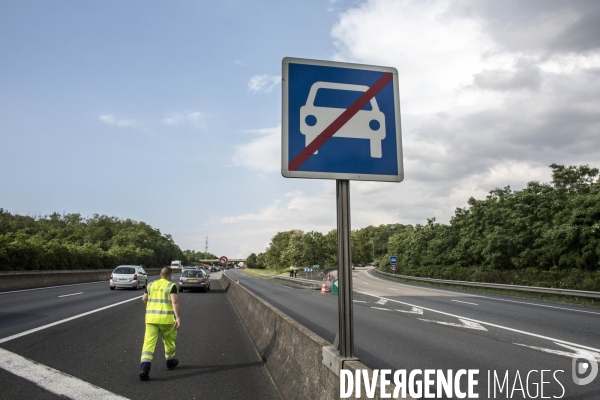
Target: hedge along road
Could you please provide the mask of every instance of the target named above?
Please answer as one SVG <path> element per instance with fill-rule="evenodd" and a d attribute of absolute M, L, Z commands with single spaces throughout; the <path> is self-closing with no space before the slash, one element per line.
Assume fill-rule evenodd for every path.
<path fill-rule="evenodd" d="M 210 293 L 185 292 L 180 295 L 182 322 L 177 341 L 177 356 L 181 363 L 175 370 L 167 371 L 164 367 L 164 353 L 159 340 L 149 382 L 141 382 L 138 377 L 140 356 L 144 332 L 144 305 L 140 299 L 143 291 L 121 289 L 110 291 L 107 282 L 16 292 L 5 292 L 0 297 L 0 391 L 5 398 L 58 398 L 58 394 L 76 381 L 75 392 L 67 392 L 66 396 L 72 398 L 99 398 L 92 390 L 104 390 L 108 395 L 134 399 L 144 399 L 176 396 L 182 398 L 279 399 L 278 393 L 237 314 L 218 280 L 219 274 L 213 274 Z M 38 374 L 48 374 L 55 381 L 42 383 L 38 375 L 30 375 L 31 370 Z M 89 314 L 60 323 L 59 322 L 85 313 Z M 58 323 L 40 330 L 34 329 Z M 50 385 L 43 389 L 38 385 Z"/>
<path fill-rule="evenodd" d="M 469 292 L 432 290 L 414 285 L 408 285 L 368 276 L 366 271 L 356 271 L 353 275 L 354 294 L 355 352 L 362 362 L 372 369 L 453 369 L 479 369 L 479 398 L 488 398 L 487 371 L 503 376 L 508 371 L 511 390 L 518 370 L 524 383 L 528 371 L 537 370 L 529 381 L 540 383 L 540 370 L 560 371 L 557 376 L 565 391 L 565 398 L 596 398 L 600 390 L 600 376 L 587 386 L 576 386 L 571 378 L 572 356 L 584 350 L 590 351 L 600 360 L 599 342 L 600 320 L 597 310 L 548 302 L 523 301 L 537 305 L 523 304 L 517 299 L 501 296 L 482 298 Z M 337 296 L 314 290 L 291 288 L 249 276 L 237 271 L 227 271 L 228 275 L 259 296 L 327 340 L 333 342 L 337 329 Z M 561 396 L 563 388 L 546 372 L 544 396 Z M 511 398 L 523 398 L 517 390 Z"/>

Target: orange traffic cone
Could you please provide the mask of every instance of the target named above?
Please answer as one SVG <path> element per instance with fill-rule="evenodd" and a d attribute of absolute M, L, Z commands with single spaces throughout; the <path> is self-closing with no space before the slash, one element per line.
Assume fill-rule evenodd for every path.
<path fill-rule="evenodd" d="M 330 272 L 328 272 L 327 281 L 331 281 L 331 276 Z"/>
<path fill-rule="evenodd" d="M 325 282 L 322 283 L 321 294 L 325 294 L 327 293 L 326 286 Z"/>

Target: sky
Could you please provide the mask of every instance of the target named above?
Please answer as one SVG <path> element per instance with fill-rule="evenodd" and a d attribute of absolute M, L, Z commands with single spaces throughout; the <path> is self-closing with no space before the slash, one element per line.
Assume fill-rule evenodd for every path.
<path fill-rule="evenodd" d="M 209 253 L 237 258 L 264 251 L 276 232 L 293 229 L 327 232 L 336 227 L 335 180 L 287 179 L 281 176 L 281 86 L 282 58 L 292 57 L 387 66 L 398 70 L 405 179 L 400 183 L 351 181 L 351 228 L 393 223 L 425 223 L 428 217 L 447 224 L 457 207 L 466 207 L 469 196 L 481 199 L 496 187 L 522 188 L 530 181 L 551 181 L 550 164 L 600 166 L 600 3 L 596 1 L 493 1 L 471 0 L 433 1 L 371 0 L 236 1 L 24 1 L 0 3 L 0 207 L 14 213 L 38 216 L 54 213 L 102 214 L 145 222 L 174 238 L 180 248 L 204 251 L 207 236 Z"/>

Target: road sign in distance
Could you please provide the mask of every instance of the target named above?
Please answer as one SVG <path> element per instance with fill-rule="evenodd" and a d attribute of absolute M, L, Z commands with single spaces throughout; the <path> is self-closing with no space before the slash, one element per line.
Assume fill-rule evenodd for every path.
<path fill-rule="evenodd" d="M 223 256 L 219 258 L 219 263 L 222 265 L 227 265 L 228 261 L 228 258 L 225 256 Z"/>
<path fill-rule="evenodd" d="M 398 73 L 396 68 L 295 58 L 284 58 L 282 64 L 282 173 L 284 177 L 383 181 L 400 182 L 404 177 L 402 155 L 398 84 Z"/>
<path fill-rule="evenodd" d="M 390 264 L 397 264 L 397 256 L 390 256 Z"/>
<path fill-rule="evenodd" d="M 397 266 L 396 264 L 392 264 L 390 265 L 390 269 L 392 272 L 396 272 L 397 270 Z"/>

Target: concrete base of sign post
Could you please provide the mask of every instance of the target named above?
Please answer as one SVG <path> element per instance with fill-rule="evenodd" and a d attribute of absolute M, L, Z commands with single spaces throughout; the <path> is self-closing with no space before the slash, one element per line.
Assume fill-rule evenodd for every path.
<path fill-rule="evenodd" d="M 359 359 L 355 357 L 346 358 L 341 356 L 338 349 L 331 346 L 324 346 L 322 349 L 322 363 L 333 372 L 336 376 L 340 377 L 340 370 L 344 368 L 344 362 L 349 361 L 359 361 Z"/>

